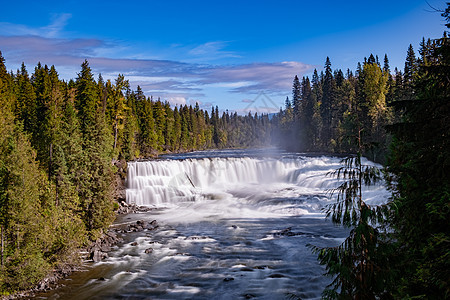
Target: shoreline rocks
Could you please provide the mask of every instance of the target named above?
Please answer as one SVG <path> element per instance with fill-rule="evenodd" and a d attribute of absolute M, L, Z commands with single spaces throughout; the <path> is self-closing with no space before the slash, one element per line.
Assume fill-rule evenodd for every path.
<path fill-rule="evenodd" d="M 134 232 L 145 231 L 151 231 L 156 230 L 159 226 L 156 220 L 150 222 L 143 220 L 118 224 L 112 224 L 104 234 L 99 238 L 84 249 L 80 249 L 79 253 L 74 253 L 74 257 L 78 254 L 82 261 L 95 263 L 107 258 L 109 252 L 113 251 L 117 244 L 122 243 L 123 239 L 120 235 Z M 4 300 L 15 299 L 23 299 L 32 297 L 36 294 L 58 288 L 60 280 L 72 274 L 73 272 L 80 271 L 82 264 L 76 264 L 74 265 L 65 265 L 58 269 L 56 269 L 43 279 L 33 288 L 10 295 L 6 296 L 0 295 L 0 299 Z M 128 214 L 148 212 L 156 209 L 132 204 L 128 204 L 123 200 L 118 200 L 119 208 L 116 214 Z M 147 248 L 144 253 L 150 254 L 154 250 L 151 248 Z"/>
<path fill-rule="evenodd" d="M 150 231 L 156 230 L 159 226 L 156 220 L 150 222 L 143 220 L 139 220 L 132 222 L 119 224 L 115 224 L 111 225 L 107 232 L 86 248 L 86 251 L 83 252 L 85 260 L 89 261 L 98 262 L 108 257 L 108 253 L 112 251 L 114 247 L 119 243 L 123 242 L 123 238 L 117 235 L 120 234 L 124 234 L 133 232 Z"/>
<path fill-rule="evenodd" d="M 138 206 L 135 204 L 129 204 L 124 200 L 120 200 L 118 201 L 119 207 L 117 211 L 117 214 L 121 215 L 123 214 L 136 213 L 143 212 L 147 212 L 152 211 L 157 209 L 155 208 L 154 208 L 143 206 Z"/>

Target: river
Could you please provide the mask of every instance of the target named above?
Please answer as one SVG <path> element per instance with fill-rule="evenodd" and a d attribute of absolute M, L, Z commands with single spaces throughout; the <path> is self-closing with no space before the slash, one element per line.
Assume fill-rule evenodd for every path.
<path fill-rule="evenodd" d="M 316 257 L 307 245 L 326 246 L 335 246 L 341 243 L 348 234 L 348 230 L 334 225 L 325 218 L 321 210 L 324 206 L 332 202 L 327 191 L 337 185 L 337 181 L 326 174 L 340 166 L 340 159 L 336 157 L 303 155 L 270 149 L 248 150 L 199 151 L 186 154 L 168 155 L 156 160 L 130 162 L 128 166 L 127 189 L 127 202 L 156 208 L 151 212 L 120 216 L 115 223 L 139 220 L 158 220 L 158 230 L 131 233 L 124 235 L 124 242 L 111 253 L 109 258 L 99 263 L 86 263 L 83 271 L 75 273 L 61 282 L 63 287 L 38 295 L 38 299 L 290 299 L 319 299 L 323 290 L 332 280 L 323 276 L 324 267 L 319 265 Z M 389 194 L 383 186 L 364 188 L 364 197 L 370 203 L 384 202 Z"/>

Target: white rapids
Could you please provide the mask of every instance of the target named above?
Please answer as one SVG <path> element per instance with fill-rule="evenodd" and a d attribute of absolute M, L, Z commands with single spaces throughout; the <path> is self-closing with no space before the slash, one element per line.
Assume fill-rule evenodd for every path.
<path fill-rule="evenodd" d="M 338 180 L 326 175 L 340 166 L 340 158 L 325 156 L 309 156 L 281 153 L 266 155 L 246 150 L 232 151 L 208 151 L 169 156 L 159 160 L 128 162 L 127 186 L 127 203 L 154 208 L 150 212 L 123 216 L 116 222 L 146 221 L 157 220 L 159 229 L 124 234 L 125 242 L 104 261 L 90 266 L 87 272 L 76 274 L 65 283 L 66 287 L 51 292 L 50 299 L 168 299 L 284 299 L 288 298 L 319 299 L 330 279 L 323 276 L 324 268 L 318 264 L 316 257 L 306 245 L 335 246 L 342 242 L 348 234 L 348 229 L 336 226 L 326 219 L 321 209 L 331 202 L 328 191 L 338 185 Z M 384 202 L 390 195 L 382 185 L 364 188 L 364 198 L 371 204 Z"/>

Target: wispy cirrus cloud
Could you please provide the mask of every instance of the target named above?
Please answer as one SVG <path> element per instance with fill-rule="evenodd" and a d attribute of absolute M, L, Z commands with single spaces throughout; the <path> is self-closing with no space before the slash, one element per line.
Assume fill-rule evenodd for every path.
<path fill-rule="evenodd" d="M 32 27 L 25 25 L 21 24 L 17 24 L 5 22 L 0 22 L 0 35 L 15 36 L 25 36 L 29 35 L 34 36 L 38 36 L 50 38 L 54 38 L 58 36 L 62 32 L 68 21 L 72 15 L 69 13 L 64 13 L 60 14 L 52 14 L 52 22 L 46 26 L 38 27 Z"/>
<path fill-rule="evenodd" d="M 237 58 L 242 57 L 233 51 L 226 50 L 227 46 L 228 46 L 229 42 L 221 41 L 212 41 L 196 46 L 187 52 L 192 56 L 201 58 L 203 61 L 208 60 L 224 58 Z"/>
<path fill-rule="evenodd" d="M 55 64 L 61 64 L 70 65 L 78 61 L 83 57 L 89 58 L 95 55 L 96 49 L 109 46 L 104 41 L 96 39 L 69 39 L 49 38 L 29 35 L 25 36 L 4 36 L 0 35 L 0 40 L 1 50 L 6 53 L 8 53 L 8 57 L 14 61 L 12 62 L 34 60 L 38 59 L 44 61 L 56 60 Z"/>
<path fill-rule="evenodd" d="M 89 60 L 91 67 L 95 73 L 102 73 L 105 78 L 114 78 L 119 73 L 128 76 L 132 86 L 140 85 L 146 94 L 165 99 L 174 104 L 188 104 L 208 96 L 206 91 L 215 88 L 232 94 L 242 94 L 242 98 L 249 99 L 249 94 L 256 95 L 262 91 L 266 94 L 277 95 L 281 94 L 285 95 L 290 92 L 293 77 L 311 71 L 313 66 L 296 61 L 280 62 L 262 62 L 228 65 L 221 65 L 205 63 L 209 58 L 238 57 L 236 53 L 226 50 L 230 43 L 216 41 L 204 43 L 190 48 L 189 53 L 192 57 L 203 57 L 203 64 L 193 60 L 187 61 L 160 59 L 145 59 L 133 57 L 144 57 L 136 53 L 131 53 L 125 57 L 121 54 L 114 53 L 114 48 L 123 49 L 116 41 L 108 41 L 100 39 L 72 38 L 64 37 L 64 28 L 70 19 L 70 14 L 55 15 L 50 25 L 34 28 L 18 24 L 0 23 L 0 49 L 7 61 L 7 65 L 18 67 L 24 61 L 28 66 L 36 64 L 39 60 L 43 64 L 55 65 L 58 70 L 65 70 L 60 74 L 65 80 L 75 77 L 80 65 L 85 59 Z"/>
<path fill-rule="evenodd" d="M 303 74 L 311 70 L 314 66 L 298 62 L 290 61 L 288 62 L 262 63 L 243 64 L 241 65 L 218 67 L 211 69 L 209 74 L 203 79 L 199 80 L 199 83 L 206 84 L 211 84 L 219 82 L 231 83 L 238 82 L 247 82 L 248 84 L 241 85 L 233 88 L 229 91 L 237 93 L 257 93 L 264 90 L 270 93 L 276 93 L 289 90 L 292 84 L 293 77 L 298 74 Z"/>

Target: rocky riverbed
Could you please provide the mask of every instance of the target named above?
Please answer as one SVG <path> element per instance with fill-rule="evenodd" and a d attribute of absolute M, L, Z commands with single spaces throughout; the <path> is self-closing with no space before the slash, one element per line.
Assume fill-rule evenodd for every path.
<path fill-rule="evenodd" d="M 143 220 L 137 220 L 137 221 L 114 224 L 110 226 L 107 232 L 86 248 L 83 252 L 85 261 L 89 261 L 98 262 L 108 257 L 108 253 L 114 249 L 117 244 L 123 242 L 123 239 L 119 235 L 133 232 L 150 231 L 157 229 L 159 227 L 156 219 L 150 222 Z M 141 207 L 134 205 L 129 205 L 125 202 L 120 202 L 120 206 L 118 212 L 120 214 L 125 214 L 145 212 L 151 211 L 153 209 L 146 207 Z"/>

